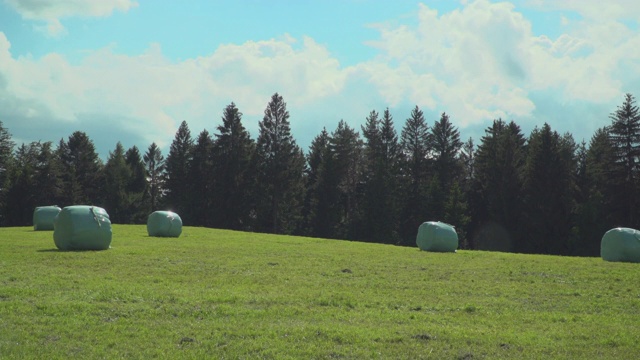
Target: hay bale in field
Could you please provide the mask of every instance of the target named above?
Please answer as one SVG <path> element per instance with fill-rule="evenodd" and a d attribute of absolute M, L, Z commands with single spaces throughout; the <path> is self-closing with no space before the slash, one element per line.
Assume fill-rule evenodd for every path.
<path fill-rule="evenodd" d="M 54 206 L 42 206 L 34 208 L 33 219 L 33 223 L 34 231 L 50 230 L 54 230 L 54 220 L 61 210 L 61 208 L 57 206 L 53 205 Z"/>
<path fill-rule="evenodd" d="M 170 211 L 155 211 L 148 216 L 147 227 L 148 235 L 158 237 L 179 237 L 182 231 L 182 221 L 179 215 Z"/>
<path fill-rule="evenodd" d="M 112 231 L 109 216 L 104 209 L 96 206 L 76 205 L 63 208 L 55 219 L 53 236 L 55 244 L 59 250 L 105 250 L 109 248 L 112 240 Z"/>
<path fill-rule="evenodd" d="M 605 233 L 601 242 L 601 256 L 603 260 L 615 262 L 629 262 L 640 263 L 640 231 L 634 229 L 620 227 L 609 230 Z"/>
<path fill-rule="evenodd" d="M 423 223 L 419 228 L 416 240 L 417 246 L 422 250 L 436 252 L 455 252 L 458 246 L 458 237 L 454 227 L 448 224 L 440 222 L 434 222 L 432 221 Z"/>

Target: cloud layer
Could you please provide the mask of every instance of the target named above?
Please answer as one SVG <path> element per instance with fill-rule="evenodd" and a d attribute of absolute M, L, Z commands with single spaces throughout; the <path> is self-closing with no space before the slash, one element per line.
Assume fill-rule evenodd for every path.
<path fill-rule="evenodd" d="M 4 0 L 11 6 L 25 19 L 42 21 L 46 23 L 45 27 L 38 25 L 36 26 L 46 34 L 55 37 L 63 35 L 66 31 L 64 27 L 61 23 L 62 19 L 75 16 L 86 17 L 103 17 L 111 15 L 115 11 L 120 11 L 125 12 L 134 7 L 138 6 L 137 2 L 128 0 L 40 0 Z"/>
<path fill-rule="evenodd" d="M 512 119 L 527 128 L 549 122 L 554 129 L 573 132 L 579 140 L 588 138 L 597 128 L 608 124 L 607 116 L 620 102 L 625 91 L 640 96 L 640 33 L 629 24 L 629 11 L 602 8 L 599 1 L 554 1 L 552 6 L 564 11 L 576 11 L 580 20 L 563 20 L 563 34 L 554 38 L 533 34 L 531 23 L 512 3 L 478 0 L 451 12 L 441 14 L 425 5 L 416 7 L 417 25 L 376 24 L 380 36 L 368 44 L 379 50 L 376 57 L 349 67 L 342 67 L 326 46 L 309 37 L 295 39 L 285 34 L 280 38 L 221 45 L 206 56 L 173 62 L 163 56 L 161 45 L 152 43 L 143 53 L 135 55 L 119 54 L 113 46 L 90 51 L 79 63 L 70 63 L 63 54 L 52 53 L 37 59 L 11 56 L 10 40 L 0 31 L 0 118 L 18 140 L 57 140 L 76 130 L 87 131 L 103 154 L 119 140 L 145 149 L 153 140 L 164 147 L 170 143 L 180 122 L 185 119 L 196 133 L 206 128 L 213 133 L 225 106 L 233 100 L 245 115 L 245 125 L 256 135 L 258 122 L 269 98 L 276 91 L 282 94 L 289 105 L 294 136 L 305 146 L 325 125 L 331 131 L 342 117 L 357 129 L 370 110 L 390 107 L 400 128 L 413 105 L 418 105 L 434 115 L 446 111 L 460 129 L 482 129 L 497 117 Z M 115 10 L 126 11 L 137 4 L 130 1 L 72 1 L 56 7 L 57 2 L 9 0 L 25 18 L 54 21 L 67 16 L 105 16 Z M 537 9 L 550 8 L 547 0 L 529 1 L 528 6 Z"/>

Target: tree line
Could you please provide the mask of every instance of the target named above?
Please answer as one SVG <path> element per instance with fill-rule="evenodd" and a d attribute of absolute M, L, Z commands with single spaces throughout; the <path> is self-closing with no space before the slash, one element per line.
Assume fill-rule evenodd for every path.
<path fill-rule="evenodd" d="M 178 128 L 166 158 L 154 142 L 143 153 L 135 146 L 125 150 L 120 141 L 103 164 L 97 154 L 93 143 L 86 134 L 78 130 L 54 146 L 52 142 L 34 142 L 16 147 L 8 130 L 0 121 L 0 226 L 30 225 L 34 206 L 88 204 L 105 207 L 114 223 L 145 223 L 149 212 L 166 208 L 178 213 L 187 225 L 414 246 L 417 229 L 423 221 L 440 220 L 456 226 L 462 248 L 565 255 L 598 256 L 601 237 L 610 228 L 620 226 L 640 228 L 640 202 L 637 195 L 640 190 L 640 114 L 633 95 L 627 93 L 623 102 L 610 116 L 610 124 L 597 130 L 589 142 L 576 143 L 570 133 L 560 134 L 545 123 L 526 136 L 514 121 L 494 120 L 476 145 L 471 137 L 464 142 L 446 112 L 430 125 L 417 105 L 411 112 L 398 134 L 390 109 L 370 112 L 360 129 L 352 128 L 342 119 L 334 130 L 324 129 L 315 137 L 306 153 L 298 146 L 290 131 L 289 113 L 282 95 L 273 94 L 259 123 L 259 135 L 254 141 L 242 123 L 242 114 L 233 102 L 223 109 L 222 122 L 213 134 L 204 129 L 194 139 L 185 120 Z"/>

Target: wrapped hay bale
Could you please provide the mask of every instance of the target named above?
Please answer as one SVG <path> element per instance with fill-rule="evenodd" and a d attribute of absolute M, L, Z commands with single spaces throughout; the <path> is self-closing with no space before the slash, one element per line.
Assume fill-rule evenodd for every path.
<path fill-rule="evenodd" d="M 416 242 L 418 247 L 422 250 L 436 252 L 455 252 L 458 246 L 458 237 L 454 227 L 448 224 L 440 222 L 425 222 L 419 227 Z"/>
<path fill-rule="evenodd" d="M 57 206 L 53 205 L 54 206 L 46 206 L 36 207 L 33 214 L 33 221 L 34 231 L 49 230 L 54 230 L 54 220 L 55 218 L 61 210 L 61 208 Z"/>
<path fill-rule="evenodd" d="M 112 231 L 109 216 L 103 208 L 92 206 L 77 205 L 66 207 L 62 209 L 56 218 L 54 225 L 54 242 L 58 249 L 63 250 L 105 250 L 109 248 L 112 240 Z"/>
<path fill-rule="evenodd" d="M 615 262 L 629 262 L 640 263 L 640 231 L 634 229 L 618 227 L 610 230 L 605 233 L 601 241 L 601 256 L 603 260 Z"/>
<path fill-rule="evenodd" d="M 170 211 L 155 211 L 148 216 L 147 227 L 148 235 L 158 237 L 179 237 L 182 231 L 182 221 L 179 215 Z"/>

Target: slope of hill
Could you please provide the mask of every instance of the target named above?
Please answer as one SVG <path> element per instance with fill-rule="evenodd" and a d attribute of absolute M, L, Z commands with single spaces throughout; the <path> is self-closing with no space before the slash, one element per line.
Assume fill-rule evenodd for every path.
<path fill-rule="evenodd" d="M 253 358 L 387 358 L 391 359 L 564 358 L 635 358 L 640 352 L 640 286 L 639 264 L 609 263 L 597 258 L 578 258 L 467 251 L 444 254 L 421 252 L 418 248 L 185 227 L 181 238 L 148 238 L 145 226 L 114 225 L 112 248 L 106 251 L 60 252 L 54 246 L 51 232 L 35 232 L 30 228 L 0 228 L 0 358 Z"/>

